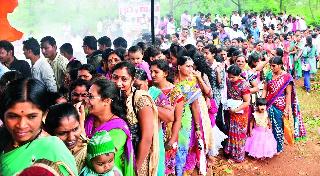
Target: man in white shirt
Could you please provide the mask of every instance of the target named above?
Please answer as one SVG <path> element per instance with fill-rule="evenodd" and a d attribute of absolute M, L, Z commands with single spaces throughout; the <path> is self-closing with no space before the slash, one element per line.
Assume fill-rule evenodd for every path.
<path fill-rule="evenodd" d="M 46 86 L 47 90 L 51 92 L 55 92 L 57 91 L 57 87 L 55 79 L 53 70 L 52 68 L 45 58 L 40 58 L 40 46 L 37 40 L 33 38 L 30 38 L 23 42 L 23 52 L 26 58 L 31 60 L 32 66 L 31 70 L 32 78 L 34 78 L 40 81 Z"/>
<path fill-rule="evenodd" d="M 236 10 L 235 12 L 234 10 L 234 13 L 231 18 L 231 23 L 232 27 L 234 24 L 238 24 L 239 27 L 241 25 L 241 21 L 242 19 Z"/>
<path fill-rule="evenodd" d="M 182 28 L 186 28 L 190 27 L 191 23 L 191 16 L 189 15 L 187 10 L 185 11 L 184 12 L 181 16 L 181 26 Z"/>
<path fill-rule="evenodd" d="M 3 74 L 9 71 L 9 69 L 0 62 L 0 78 L 1 78 Z"/>
<path fill-rule="evenodd" d="M 240 29 L 239 31 L 239 27 L 238 24 L 234 24 L 232 29 L 230 29 L 229 33 L 228 31 L 230 38 L 230 40 L 241 37 L 242 38 L 244 39 L 245 38 L 244 34 Z"/>

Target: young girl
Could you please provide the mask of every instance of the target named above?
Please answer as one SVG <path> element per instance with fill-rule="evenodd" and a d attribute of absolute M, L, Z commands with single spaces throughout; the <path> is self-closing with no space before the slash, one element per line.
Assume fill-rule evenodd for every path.
<path fill-rule="evenodd" d="M 114 165 L 115 147 L 111 137 L 107 131 L 102 131 L 100 132 L 96 132 L 94 136 L 90 139 L 88 146 L 87 153 L 87 166 L 84 167 L 80 175 L 81 176 L 122 176 L 122 174 L 120 170 Z"/>
<path fill-rule="evenodd" d="M 256 110 L 253 114 L 253 117 L 250 122 L 250 137 L 248 137 L 246 142 L 245 151 L 248 152 L 250 156 L 257 158 L 264 158 L 268 157 L 270 158 L 277 153 L 277 143 L 273 135 L 271 128 L 271 124 L 266 110 L 266 106 L 267 102 L 265 98 L 258 98 L 256 101 Z"/>

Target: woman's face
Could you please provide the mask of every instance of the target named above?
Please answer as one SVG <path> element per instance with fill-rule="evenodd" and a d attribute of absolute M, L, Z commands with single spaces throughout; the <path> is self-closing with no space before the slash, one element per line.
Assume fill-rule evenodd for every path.
<path fill-rule="evenodd" d="M 246 62 L 245 58 L 241 56 L 236 59 L 236 64 L 238 65 L 241 70 L 243 70 L 245 68 Z"/>
<path fill-rule="evenodd" d="M 132 76 L 130 75 L 129 74 L 127 69 L 126 67 L 124 68 L 120 68 L 114 71 L 112 75 L 112 80 L 121 91 L 123 91 L 128 95 L 131 91 L 131 89 L 133 85 L 134 80 Z"/>
<path fill-rule="evenodd" d="M 56 136 L 60 138 L 65 144 L 69 150 L 70 150 L 76 147 L 80 137 L 81 132 L 80 125 L 79 121 L 72 115 L 71 116 L 67 116 L 62 118 L 60 122 L 60 124 L 58 128 L 56 128 L 54 132 Z"/>
<path fill-rule="evenodd" d="M 201 53 L 203 52 L 204 44 L 202 42 L 198 42 L 196 46 L 197 46 L 197 50 Z"/>
<path fill-rule="evenodd" d="M 225 60 L 227 60 L 227 52 L 224 50 L 222 50 L 220 54 L 223 58 Z"/>
<path fill-rule="evenodd" d="M 278 65 L 273 63 L 273 64 L 270 65 L 271 67 L 272 72 L 275 74 L 281 71 L 281 69 L 282 65 Z"/>
<path fill-rule="evenodd" d="M 71 101 L 74 105 L 75 104 L 79 102 L 83 102 L 85 105 L 85 103 L 87 99 L 88 94 L 87 87 L 84 85 L 78 85 L 78 87 L 77 85 L 73 91 L 72 89 L 71 96 Z"/>
<path fill-rule="evenodd" d="M 108 70 L 111 71 L 115 65 L 121 62 L 121 59 L 118 55 L 114 54 L 110 54 L 107 60 Z"/>
<path fill-rule="evenodd" d="M 78 78 L 81 79 L 88 81 L 90 81 L 92 78 L 93 77 L 88 70 L 78 70 Z"/>
<path fill-rule="evenodd" d="M 148 81 L 147 80 L 143 80 L 135 79 L 134 83 L 134 87 L 139 90 L 143 90 L 148 91 Z"/>
<path fill-rule="evenodd" d="M 96 85 L 94 84 L 90 87 L 88 95 L 88 106 L 90 114 L 96 115 L 97 116 L 102 112 L 104 112 L 106 108 L 105 107 L 102 99 L 98 92 L 100 88 Z"/>
<path fill-rule="evenodd" d="M 268 36 L 267 39 L 268 43 L 272 43 L 273 42 L 273 38 L 270 36 Z"/>
<path fill-rule="evenodd" d="M 177 57 L 175 57 L 170 51 L 170 63 L 174 66 L 178 65 L 177 64 Z"/>
<path fill-rule="evenodd" d="M 239 76 L 231 75 L 233 74 L 228 73 L 228 78 L 230 82 L 235 82 L 239 80 Z"/>
<path fill-rule="evenodd" d="M 187 60 L 184 65 L 182 65 L 178 67 L 179 71 L 179 73 L 183 76 L 190 76 L 192 73 L 194 69 L 193 69 L 194 67 L 193 66 L 194 64 L 192 60 Z"/>
<path fill-rule="evenodd" d="M 159 69 L 157 65 L 152 65 L 150 68 L 151 75 L 153 83 L 155 84 L 159 84 L 161 82 L 166 81 L 166 77 L 169 75 L 167 73 L 160 69 Z"/>
<path fill-rule="evenodd" d="M 211 53 L 209 49 L 204 49 L 204 56 L 206 59 L 208 63 L 212 64 L 212 62 L 214 58 L 213 54 Z"/>
<path fill-rule="evenodd" d="M 245 49 L 249 48 L 248 42 L 243 42 L 242 47 Z"/>
<path fill-rule="evenodd" d="M 43 111 L 40 109 L 34 104 L 30 102 L 18 102 L 5 111 L 4 116 L 4 123 L 12 137 L 13 141 L 19 145 L 29 141 L 33 139 L 39 134 L 41 127 L 43 115 Z"/>

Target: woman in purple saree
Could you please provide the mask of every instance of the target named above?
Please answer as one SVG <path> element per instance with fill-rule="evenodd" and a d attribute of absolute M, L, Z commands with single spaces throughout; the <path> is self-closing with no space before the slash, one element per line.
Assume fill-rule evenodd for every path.
<path fill-rule="evenodd" d="M 296 140 L 306 137 L 306 133 L 303 122 L 296 94 L 292 76 L 288 73 L 282 70 L 283 65 L 281 57 L 274 57 L 270 62 L 272 72 L 268 73 L 266 77 L 266 82 L 263 95 L 267 99 L 267 103 L 268 113 L 272 124 L 272 128 L 274 136 L 277 142 L 277 152 L 283 152 L 284 136 L 284 123 L 283 118 L 289 119 L 291 112 L 294 120 L 294 136 Z"/>
<path fill-rule="evenodd" d="M 118 117 L 123 117 L 126 115 L 122 112 L 126 112 L 125 105 L 122 101 L 120 97 L 120 91 L 118 90 L 113 82 L 102 79 L 95 81 L 89 90 L 88 103 L 90 114 L 86 119 L 84 124 L 87 137 L 91 138 L 96 132 L 105 130 L 109 132 L 109 133 L 112 138 L 116 148 L 115 159 L 115 165 L 122 171 L 123 175 L 128 176 L 135 176 L 133 157 L 134 159 L 133 149 L 132 145 L 130 132 L 128 127 L 125 121 Z"/>

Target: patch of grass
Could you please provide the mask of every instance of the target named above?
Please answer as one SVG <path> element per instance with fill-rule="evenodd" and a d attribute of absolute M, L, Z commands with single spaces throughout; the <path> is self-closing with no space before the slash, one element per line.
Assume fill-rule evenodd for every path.
<path fill-rule="evenodd" d="M 307 135 L 309 139 L 319 139 L 320 141 L 320 136 L 319 132 L 320 128 L 320 89 L 313 89 L 309 95 L 305 91 L 302 86 L 303 84 L 303 80 L 298 80 L 296 85 L 297 93 L 300 105 L 301 111 L 308 134 Z M 319 82 L 320 75 L 319 71 L 312 85 L 316 85 L 318 81 Z"/>

